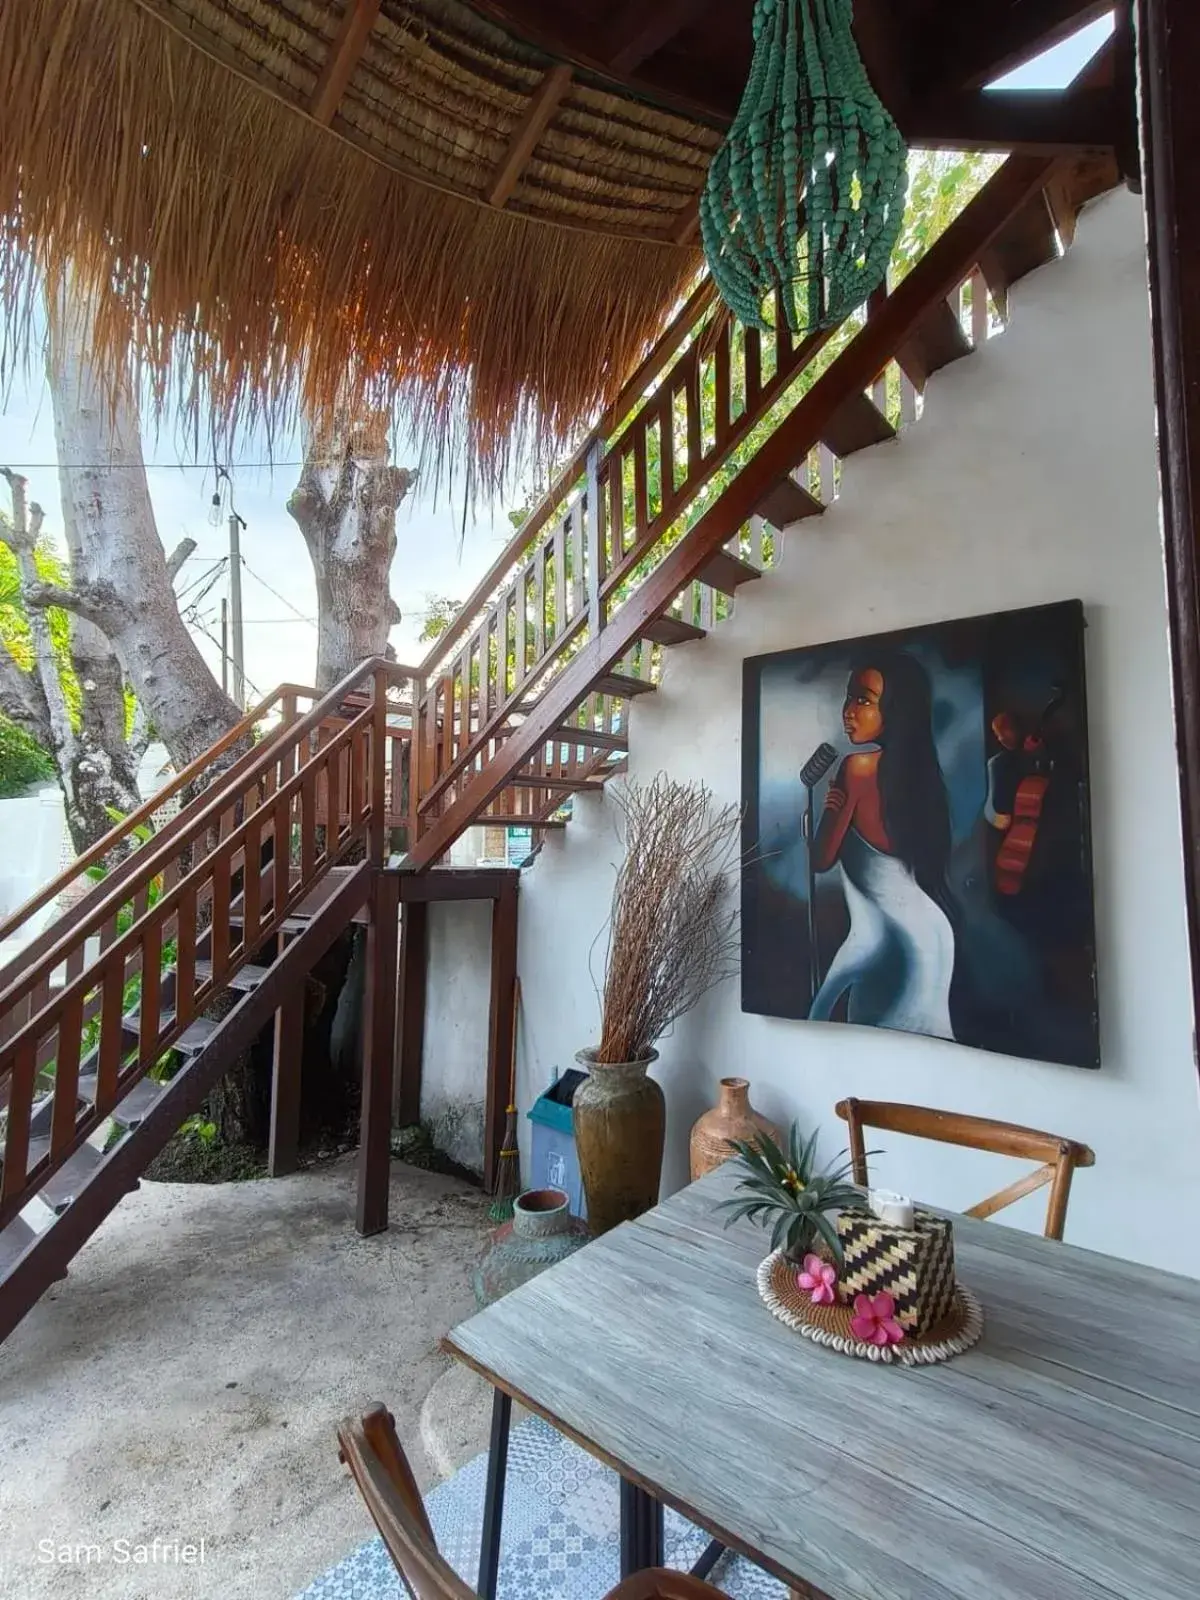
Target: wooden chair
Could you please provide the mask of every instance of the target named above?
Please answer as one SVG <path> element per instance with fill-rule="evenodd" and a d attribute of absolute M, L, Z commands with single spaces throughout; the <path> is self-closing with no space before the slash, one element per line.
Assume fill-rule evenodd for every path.
<path fill-rule="evenodd" d="M 1000 1121 L 899 1103 L 864 1101 L 849 1098 L 837 1103 L 836 1112 L 848 1125 L 854 1181 L 866 1188 L 868 1175 L 863 1129 L 869 1127 L 1040 1162 L 1042 1166 L 966 1211 L 967 1216 L 985 1219 L 1045 1185 L 1050 1186 L 1044 1237 L 1062 1240 L 1072 1179 L 1076 1168 L 1094 1166 L 1094 1153 L 1088 1146 L 1059 1136 Z"/>
<path fill-rule="evenodd" d="M 474 1591 L 460 1579 L 438 1551 L 421 1495 L 396 1433 L 393 1418 L 381 1404 L 375 1404 L 359 1419 L 347 1418 L 338 1429 L 339 1459 L 349 1468 L 406 1589 L 418 1600 L 478 1600 Z M 631 1576 L 611 1591 L 606 1600 L 725 1600 L 720 1591 L 688 1574 L 662 1569 L 650 1569 Z M 558 1596 L 547 1593 L 545 1600 L 558 1600 Z"/>

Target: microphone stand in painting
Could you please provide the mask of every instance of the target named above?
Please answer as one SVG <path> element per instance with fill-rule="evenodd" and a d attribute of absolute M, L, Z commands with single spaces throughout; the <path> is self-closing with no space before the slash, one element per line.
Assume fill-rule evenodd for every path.
<path fill-rule="evenodd" d="M 816 892 L 816 874 L 814 862 L 814 850 L 816 829 L 815 810 L 815 787 L 826 775 L 836 760 L 836 749 L 826 741 L 818 746 L 801 770 L 800 779 L 807 791 L 806 807 L 802 820 L 802 835 L 806 842 L 808 890 L 807 905 L 809 940 L 810 1004 L 817 994 L 821 980 L 815 900 Z"/>

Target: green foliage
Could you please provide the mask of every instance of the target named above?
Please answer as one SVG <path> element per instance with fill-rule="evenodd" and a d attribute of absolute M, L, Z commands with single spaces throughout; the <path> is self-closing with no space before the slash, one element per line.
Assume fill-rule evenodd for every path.
<path fill-rule="evenodd" d="M 32 672 L 35 666 L 31 631 L 21 595 L 20 573 L 17 557 L 6 541 L 8 521 L 0 515 L 0 647 L 5 648 L 24 672 Z M 59 607 L 48 607 L 46 615 L 51 641 L 70 716 L 77 723 L 81 704 L 81 690 L 74 672 L 71 656 L 69 614 Z M 62 587 L 68 583 L 68 570 L 51 543 L 43 539 L 35 551 L 35 565 L 40 580 Z"/>
<path fill-rule="evenodd" d="M 178 1131 L 178 1138 L 192 1142 L 204 1149 L 212 1148 L 217 1141 L 218 1131 L 216 1124 L 206 1119 L 203 1114 L 195 1114 L 185 1120 Z"/>
<path fill-rule="evenodd" d="M 52 758 L 25 730 L 0 714 L 0 799 L 20 795 L 31 785 L 55 777 L 55 768 Z"/>
<path fill-rule="evenodd" d="M 767 1134 L 760 1134 L 755 1142 L 731 1141 L 737 1152 L 736 1163 L 743 1173 L 736 1194 L 718 1207 L 729 1211 L 726 1227 L 743 1217 L 771 1228 L 771 1249 L 783 1249 L 791 1259 L 798 1260 L 816 1245 L 824 1244 L 838 1262 L 843 1254 L 831 1213 L 859 1204 L 862 1197 L 850 1181 L 851 1165 L 842 1155 L 834 1165 L 821 1171 L 814 1170 L 818 1131 L 803 1142 L 798 1123 L 792 1124 L 785 1153 Z"/>
<path fill-rule="evenodd" d="M 419 634 L 419 642 L 426 643 L 435 641 L 447 630 L 461 609 L 461 602 L 455 601 L 447 597 L 428 594 L 425 621 Z"/>

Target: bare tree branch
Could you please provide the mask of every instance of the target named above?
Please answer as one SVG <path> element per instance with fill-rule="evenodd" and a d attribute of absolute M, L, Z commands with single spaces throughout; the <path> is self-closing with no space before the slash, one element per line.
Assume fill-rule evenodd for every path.
<path fill-rule="evenodd" d="M 173 583 L 187 560 L 193 554 L 197 547 L 196 540 L 185 536 L 167 558 L 166 565 L 169 580 Z"/>
<path fill-rule="evenodd" d="M 6 649 L 0 644 L 0 712 L 23 729 L 40 744 L 50 748 L 52 737 L 49 715 L 37 675 L 23 671 Z"/>
<path fill-rule="evenodd" d="M 49 607 L 58 607 L 86 620 L 105 631 L 106 620 L 111 621 L 115 607 L 119 605 L 118 597 L 92 587 L 68 588 L 36 578 L 23 585 L 22 593 L 26 606 L 33 610 L 42 611 Z"/>

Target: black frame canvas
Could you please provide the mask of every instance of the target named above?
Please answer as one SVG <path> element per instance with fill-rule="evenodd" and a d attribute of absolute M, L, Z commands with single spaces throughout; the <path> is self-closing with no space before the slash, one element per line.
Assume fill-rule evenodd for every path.
<path fill-rule="evenodd" d="M 743 740 L 742 1009 L 787 1018 L 860 1023 L 922 1033 L 1005 1054 L 1092 1068 L 1100 1065 L 1082 602 L 1075 600 L 763 655 L 744 662 Z"/>

